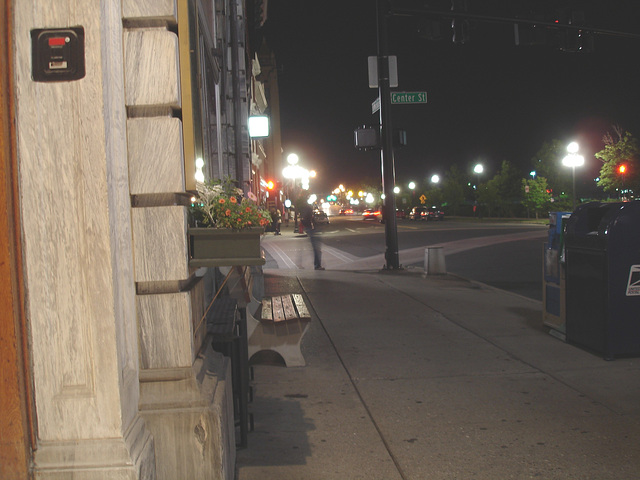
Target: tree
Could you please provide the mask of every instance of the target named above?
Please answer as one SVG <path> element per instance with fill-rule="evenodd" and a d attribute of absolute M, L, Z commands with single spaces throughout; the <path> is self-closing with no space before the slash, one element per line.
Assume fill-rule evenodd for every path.
<path fill-rule="evenodd" d="M 613 133 L 609 132 L 604 136 L 603 141 L 605 145 L 604 149 L 596 153 L 595 157 L 601 160 L 603 164 L 600 170 L 600 177 L 597 184 L 601 188 L 608 193 L 622 192 L 622 190 L 629 189 L 636 192 L 640 191 L 640 151 L 637 140 L 627 130 L 623 133 L 621 127 L 613 126 Z"/>
<path fill-rule="evenodd" d="M 551 195 L 548 191 L 547 178 L 538 176 L 533 179 L 522 179 L 522 185 L 523 199 L 522 204 L 526 207 L 528 211 L 533 211 L 537 220 L 539 217 L 539 213 L 548 211 L 551 203 Z"/>
<path fill-rule="evenodd" d="M 545 142 L 540 149 L 532 159 L 532 166 L 536 173 L 536 176 L 540 176 L 547 179 L 548 187 L 554 195 L 558 196 L 565 192 L 571 191 L 572 179 L 570 169 L 562 165 L 562 159 L 567 155 L 566 146 L 560 140 L 554 139 L 549 142 Z"/>
<path fill-rule="evenodd" d="M 425 193 L 426 199 L 426 204 L 431 205 L 440 206 L 443 202 L 443 193 L 441 188 L 437 187 L 432 187 L 427 189 Z"/>
<path fill-rule="evenodd" d="M 480 206 L 486 208 L 487 216 L 492 216 L 492 212 L 499 207 L 501 202 L 499 189 L 500 191 L 499 183 L 495 177 L 483 184 L 478 185 L 477 195 Z"/>
<path fill-rule="evenodd" d="M 519 204 L 521 199 L 521 174 L 508 160 L 503 161 L 499 172 L 491 179 L 483 185 L 479 186 L 478 193 L 478 199 L 480 203 L 486 206 L 488 215 L 491 216 L 492 212 L 499 216 L 514 216 L 514 212 L 515 206 Z"/>
<path fill-rule="evenodd" d="M 445 175 L 442 190 L 442 201 L 452 208 L 453 215 L 457 215 L 457 211 L 459 206 L 464 203 L 464 191 L 465 179 L 463 173 L 457 166 L 453 165 Z"/>

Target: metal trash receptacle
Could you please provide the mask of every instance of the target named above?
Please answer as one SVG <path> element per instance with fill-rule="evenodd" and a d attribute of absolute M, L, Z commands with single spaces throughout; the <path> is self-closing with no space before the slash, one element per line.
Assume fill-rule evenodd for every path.
<path fill-rule="evenodd" d="M 567 222 L 565 237 L 566 269 L 566 341 L 601 354 L 606 358 L 618 356 L 640 354 L 640 201 L 616 203 L 606 203 L 592 202 L 578 207 Z"/>

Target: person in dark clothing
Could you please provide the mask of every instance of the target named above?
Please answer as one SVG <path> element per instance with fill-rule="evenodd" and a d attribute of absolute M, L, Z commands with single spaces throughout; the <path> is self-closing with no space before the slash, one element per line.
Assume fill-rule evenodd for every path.
<path fill-rule="evenodd" d="M 276 208 L 272 208 L 271 211 L 272 222 L 274 233 L 275 231 L 274 235 L 281 235 L 280 229 L 281 227 L 282 219 L 280 211 Z"/>
<path fill-rule="evenodd" d="M 314 268 L 317 270 L 325 270 L 321 263 L 321 249 L 320 240 L 317 234 L 313 217 L 313 210 L 311 205 L 305 205 L 301 213 L 301 222 L 310 240 L 313 249 L 314 257 Z"/>

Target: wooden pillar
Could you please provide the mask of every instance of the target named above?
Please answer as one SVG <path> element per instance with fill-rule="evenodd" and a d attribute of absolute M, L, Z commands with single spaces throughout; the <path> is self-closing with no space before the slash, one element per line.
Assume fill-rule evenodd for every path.
<path fill-rule="evenodd" d="M 0 413 L 0 477 L 7 480 L 28 478 L 32 435 L 29 394 L 25 363 L 25 321 L 23 305 L 21 254 L 18 232 L 19 219 L 17 210 L 15 136 L 13 121 L 14 105 L 13 72 L 11 56 L 12 30 L 11 0 L 0 0 L 0 211 Z"/>

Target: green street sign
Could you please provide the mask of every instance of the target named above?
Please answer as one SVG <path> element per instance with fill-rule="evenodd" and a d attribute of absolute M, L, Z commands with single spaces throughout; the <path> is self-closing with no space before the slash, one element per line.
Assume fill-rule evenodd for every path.
<path fill-rule="evenodd" d="M 422 104 L 427 103 L 427 92 L 391 92 L 391 104 Z"/>

